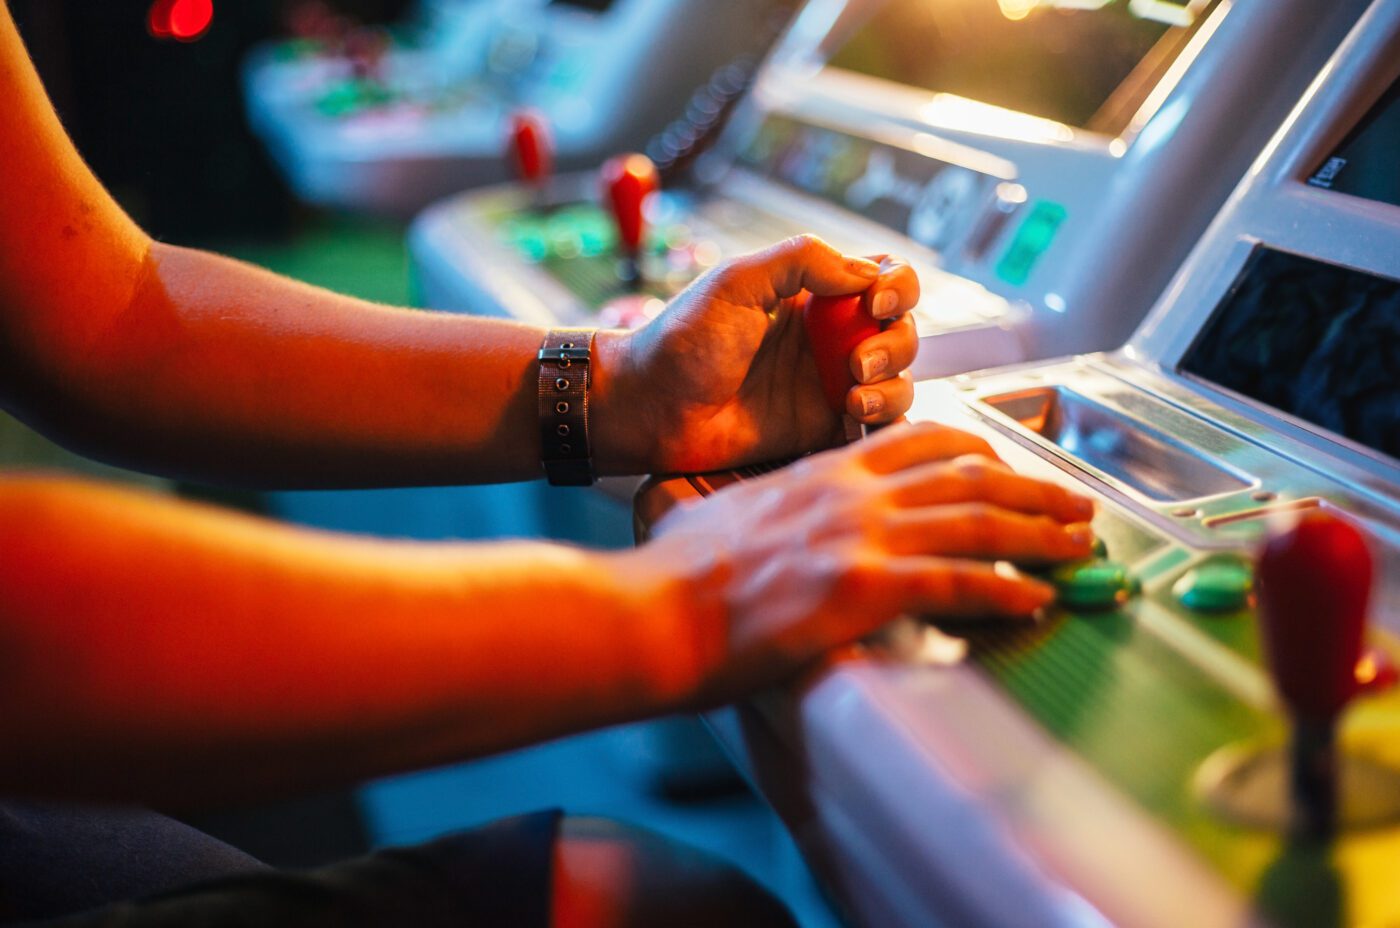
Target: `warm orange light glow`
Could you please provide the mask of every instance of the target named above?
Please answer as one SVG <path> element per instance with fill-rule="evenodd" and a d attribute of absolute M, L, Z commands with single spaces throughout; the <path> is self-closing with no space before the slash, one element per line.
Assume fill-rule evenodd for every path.
<path fill-rule="evenodd" d="M 1008 20 L 1017 21 L 1024 19 L 1040 4 L 1040 0 L 997 0 L 1001 12 Z"/>
<path fill-rule="evenodd" d="M 1364 651 L 1355 668 L 1355 679 L 1362 692 L 1374 693 L 1389 689 L 1400 682 L 1400 671 L 1386 653 L 1376 648 L 1369 648 Z"/>

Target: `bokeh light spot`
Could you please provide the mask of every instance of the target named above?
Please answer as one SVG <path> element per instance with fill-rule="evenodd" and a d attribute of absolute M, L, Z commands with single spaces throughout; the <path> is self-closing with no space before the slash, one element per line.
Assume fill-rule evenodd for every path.
<path fill-rule="evenodd" d="M 148 30 L 152 36 L 159 38 L 171 38 L 185 42 L 193 41 L 203 36 L 211 24 L 214 10 L 212 0 L 155 0 L 149 9 L 147 21 Z"/>

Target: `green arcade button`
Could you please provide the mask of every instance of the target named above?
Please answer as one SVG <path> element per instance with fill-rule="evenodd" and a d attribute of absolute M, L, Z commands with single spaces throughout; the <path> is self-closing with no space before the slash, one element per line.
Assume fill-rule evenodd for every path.
<path fill-rule="evenodd" d="M 995 268 L 996 275 L 1006 283 L 1018 286 L 1025 284 L 1039 258 L 1050 247 L 1067 214 L 1065 207 L 1052 201 L 1038 201 L 1017 230 L 1010 244 Z"/>
<path fill-rule="evenodd" d="M 1099 559 L 1092 559 L 1061 565 L 1054 569 L 1049 576 L 1050 581 L 1058 590 L 1059 605 L 1072 609 L 1101 610 L 1116 607 L 1131 595 L 1137 586 L 1126 567 L 1116 562 Z"/>
<path fill-rule="evenodd" d="M 1205 562 L 1190 570 L 1173 585 L 1172 592 L 1185 607 L 1194 611 L 1211 612 L 1226 612 L 1237 611 L 1247 606 L 1254 587 L 1253 568 L 1246 562 L 1236 558 L 1217 558 Z"/>

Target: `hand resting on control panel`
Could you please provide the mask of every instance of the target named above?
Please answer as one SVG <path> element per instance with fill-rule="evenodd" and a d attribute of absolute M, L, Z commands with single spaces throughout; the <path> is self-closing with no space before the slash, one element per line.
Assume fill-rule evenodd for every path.
<path fill-rule="evenodd" d="M 658 564 L 676 561 L 708 565 L 710 581 L 697 585 L 691 614 L 696 618 L 693 687 L 701 702 L 722 702 L 878 628 L 903 613 L 955 616 L 1027 617 L 1054 597 L 1050 585 L 994 566 L 1001 559 L 1030 565 L 1086 557 L 1091 549 L 1092 502 L 1057 485 L 1016 474 L 1003 464 L 982 438 L 939 425 L 924 423 L 889 428 L 862 442 L 802 460 L 779 472 L 733 485 L 693 505 L 676 508 L 658 524 L 643 556 Z"/>
<path fill-rule="evenodd" d="M 1088 517 L 1060 491 L 1008 473 L 971 437 L 920 425 L 818 457 L 668 518 L 657 542 L 626 553 L 585 551 L 554 544 L 413 544 L 341 538 L 59 477 L 0 477 L 0 745 L 0 792 L 195 803 L 272 795 L 490 751 L 711 700 L 781 676 L 823 649 L 857 637 L 904 610 L 1027 612 L 1048 595 L 1041 586 L 992 574 L 989 558 L 1067 558 L 1087 551 L 1058 527 Z M 495 319 L 379 306 L 304 285 L 214 254 L 155 242 L 122 211 L 68 140 L 0 1 L 0 157 L 9 181 L 0 186 L 0 406 L 77 451 L 147 470 L 210 482 L 282 487 L 374 486 L 526 480 L 541 474 L 536 384 L 542 329 Z M 847 258 L 813 237 L 799 237 L 716 268 L 639 332 L 598 334 L 595 451 L 602 472 L 715 468 L 826 447 L 839 438 L 839 417 L 826 405 L 797 311 L 810 296 L 865 292 L 875 316 L 894 321 L 854 349 L 848 411 L 867 423 L 893 421 L 909 407 L 918 280 L 901 261 Z"/>

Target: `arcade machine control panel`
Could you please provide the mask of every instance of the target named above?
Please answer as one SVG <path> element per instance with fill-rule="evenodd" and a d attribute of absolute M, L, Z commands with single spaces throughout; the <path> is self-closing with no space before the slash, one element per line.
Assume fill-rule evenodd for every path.
<path fill-rule="evenodd" d="M 1365 5 L 1359 0 L 1319 5 L 1311 0 L 1045 2 L 1012 9 L 999 0 L 809 0 L 776 46 L 716 142 L 685 171 L 670 172 L 651 208 L 645 295 L 662 299 L 718 261 L 808 231 L 853 254 L 894 253 L 908 258 L 920 275 L 925 297 L 914 313 L 923 341 L 916 376 L 933 376 L 1122 344 L 1256 154 Z M 594 176 L 560 175 L 542 195 L 516 187 L 489 189 L 446 200 L 420 215 L 410 235 L 410 253 L 425 305 L 441 309 L 510 316 L 544 324 L 612 325 L 646 318 L 615 305 L 630 289 L 613 275 L 609 223 Z M 678 122 L 647 151 L 662 166 L 695 135 Z M 722 103 L 698 95 L 689 108 L 700 118 Z"/>
<path fill-rule="evenodd" d="M 1118 351 L 968 374 L 920 384 L 911 416 L 977 432 L 1016 470 L 1064 483 L 1096 499 L 1097 556 L 1050 571 L 1060 600 L 1039 623 L 1023 627 L 898 625 L 867 647 L 867 658 L 833 666 L 802 685 L 713 716 L 713 724 L 784 817 L 829 887 L 858 925 L 1232 925 L 1332 926 L 1400 924 L 1400 480 L 1400 186 L 1400 0 L 1376 0 L 1299 103 L 1130 342 Z M 694 477 L 655 485 L 638 506 L 646 522 L 671 499 L 714 485 Z"/>
<path fill-rule="evenodd" d="M 433 41 L 414 51 L 392 49 L 386 40 L 360 30 L 345 40 L 351 53 L 336 57 L 339 65 L 278 66 L 270 51 L 254 55 L 247 64 L 244 85 L 250 122 L 300 198 L 311 204 L 410 215 L 437 199 L 467 188 L 509 179 L 500 155 L 504 124 L 513 109 L 530 106 L 546 113 L 553 126 L 561 164 L 571 169 L 591 167 L 615 151 L 640 144 L 666 124 L 674 105 L 728 61 L 765 52 L 762 40 L 789 11 L 785 0 L 437 0 L 433 21 L 441 24 Z"/>

